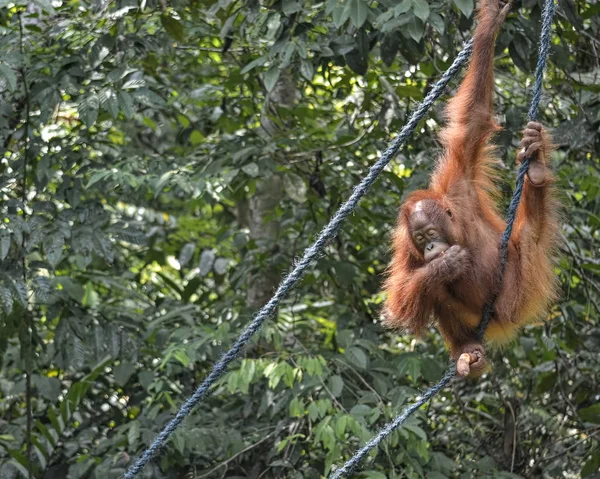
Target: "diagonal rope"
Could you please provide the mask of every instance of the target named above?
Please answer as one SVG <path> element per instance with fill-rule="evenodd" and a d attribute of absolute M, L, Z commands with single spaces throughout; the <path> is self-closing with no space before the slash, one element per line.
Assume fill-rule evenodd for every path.
<path fill-rule="evenodd" d="M 389 423 L 374 437 L 355 453 L 353 457 L 331 475 L 329 479 L 338 479 L 350 473 L 367 454 L 407 420 L 412 414 L 439 392 L 451 381 L 456 372 L 456 366 L 452 364 L 438 382 L 424 393 L 418 400 L 409 406 L 393 421 Z M 543 76 L 545 69 L 549 50 L 551 29 L 555 8 L 554 0 L 546 0 L 542 16 L 542 27 L 539 44 L 539 55 L 536 70 L 535 81 L 532 92 L 532 98 L 528 116 L 531 122 L 536 119 L 541 96 Z M 508 259 L 508 246 L 521 197 L 524 184 L 524 179 L 529 167 L 530 158 L 526 158 L 521 164 L 518 170 L 515 189 L 507 214 L 507 221 L 506 228 L 501 238 L 500 252 L 499 279 L 498 285 L 501 286 Z M 493 315 L 495 302 L 499 294 L 500 288 L 498 287 L 484 308 L 482 319 L 477 332 L 478 338 L 482 341 L 486 329 Z"/>
<path fill-rule="evenodd" d="M 395 430 L 399 427 L 417 410 L 445 387 L 452 379 L 456 372 L 456 367 L 453 363 L 448 369 L 440 381 L 425 392 L 421 398 L 409 406 L 405 408 L 403 412 L 392 421 L 382 428 L 378 434 L 370 440 L 360 449 L 355 453 L 353 457 L 344 464 L 344 466 L 334 472 L 329 479 L 338 479 L 345 475 L 349 474 L 368 453 Z"/>
<path fill-rule="evenodd" d="M 245 346 L 266 320 L 273 315 L 278 305 L 298 282 L 314 260 L 317 260 L 328 241 L 336 235 L 344 221 L 355 209 L 361 199 L 367 192 L 387 165 L 395 156 L 401 147 L 433 104 L 443 93 L 446 86 L 468 60 L 472 52 L 473 41 L 470 40 L 451 65 L 412 114 L 409 120 L 384 152 L 379 160 L 371 166 L 368 173 L 354 189 L 351 195 L 323 229 L 314 243 L 306 249 L 302 257 L 290 273 L 282 280 L 275 293 L 266 305 L 261 308 L 252 321 L 236 340 L 230 349 L 213 366 L 212 370 L 192 395 L 182 405 L 179 410 L 137 460 L 124 474 L 124 479 L 133 479 L 145 466 L 165 443 L 180 424 L 208 394 L 211 387 L 225 374 L 230 363 L 241 354 Z"/>

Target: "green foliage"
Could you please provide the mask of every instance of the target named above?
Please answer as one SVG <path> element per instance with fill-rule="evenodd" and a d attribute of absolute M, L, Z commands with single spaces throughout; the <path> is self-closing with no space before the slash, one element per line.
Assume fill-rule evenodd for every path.
<path fill-rule="evenodd" d="M 474 1 L 392 1 L 170 2 L 0 2 L 0 136 L 2 140 L 0 256 L 0 477 L 29 476 L 25 372 L 30 376 L 33 418 L 30 440 L 32 477 L 117 478 L 163 426 L 270 295 L 280 279 L 362 177 L 423 95 L 451 62 L 472 29 Z M 443 373 L 448 360 L 444 345 L 433 329 L 422 342 L 383 330 L 377 320 L 382 299 L 380 285 L 397 208 L 405 193 L 424 186 L 438 150 L 435 135 L 442 121 L 440 104 L 387 170 L 323 256 L 214 390 L 214 394 L 187 419 L 143 477 L 322 477 L 346 459 Z M 561 1 L 540 119 L 552 128 L 558 148 L 554 160 L 565 211 L 562 256 L 557 269 L 565 293 L 543 326 L 527 328 L 517 342 L 494 354 L 494 372 L 476 383 L 457 381 L 368 457 L 357 478 L 594 477 L 599 469 L 600 269 L 597 252 L 600 229 L 598 57 L 599 7 L 594 2 Z M 517 1 L 498 39 L 496 106 L 504 129 L 496 138 L 503 164 L 498 176 L 512 184 L 515 154 L 526 115 L 536 51 L 541 1 Z"/>

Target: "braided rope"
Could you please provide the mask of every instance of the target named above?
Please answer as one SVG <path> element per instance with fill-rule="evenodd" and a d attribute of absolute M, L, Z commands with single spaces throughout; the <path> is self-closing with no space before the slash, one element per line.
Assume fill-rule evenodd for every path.
<path fill-rule="evenodd" d="M 435 385 L 425 392 L 421 398 L 409 406 L 393 421 L 387 424 L 379 433 L 360 449 L 340 468 L 331 475 L 329 479 L 338 479 L 350 473 L 367 454 L 389 435 L 406 421 L 413 413 L 444 388 L 454 376 L 456 371 L 456 366 L 452 365 Z M 553 0 L 546 0 L 542 16 L 542 27 L 539 46 L 539 55 L 536 70 L 535 82 L 533 87 L 531 105 L 529 111 L 529 121 L 535 120 L 541 97 L 543 75 L 545 70 L 549 49 L 552 22 L 556 8 Z M 507 214 L 507 221 L 506 228 L 501 238 L 500 253 L 499 282 L 500 286 L 505 271 L 508 259 L 508 246 L 521 197 L 524 183 L 524 179 L 529 167 L 530 159 L 526 158 L 521 164 L 518 170 L 515 189 Z M 480 340 L 484 337 L 485 331 L 493 315 L 495 302 L 500 290 L 496 289 L 490 301 L 486 304 L 477 333 Z"/>
<path fill-rule="evenodd" d="M 230 363 L 240 355 L 246 345 L 267 319 L 273 315 L 278 305 L 296 285 L 313 261 L 317 260 L 328 241 L 336 235 L 344 221 L 355 209 L 361 199 L 375 182 L 386 166 L 395 156 L 401 147 L 433 104 L 443 93 L 446 86 L 468 60 L 472 52 L 473 41 L 470 40 L 451 65 L 412 114 L 409 120 L 384 152 L 379 160 L 372 165 L 368 173 L 354 189 L 350 196 L 320 233 L 316 241 L 306 249 L 302 257 L 290 273 L 282 280 L 275 293 L 266 305 L 261 308 L 252 321 L 236 340 L 230 349 L 213 366 L 212 370 L 196 390 L 192 396 L 185 400 L 179 410 L 142 454 L 124 474 L 124 479 L 132 479 L 142 470 L 165 443 L 181 423 L 208 394 L 210 389 L 226 372 Z"/>

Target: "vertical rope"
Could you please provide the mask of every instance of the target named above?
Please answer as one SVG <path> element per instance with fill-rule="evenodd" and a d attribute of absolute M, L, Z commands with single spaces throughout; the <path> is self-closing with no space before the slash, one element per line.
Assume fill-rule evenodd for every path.
<path fill-rule="evenodd" d="M 498 287 L 486 305 L 478 331 L 478 339 L 482 341 L 487 327 L 493 315 L 495 302 L 499 294 L 508 259 L 508 247 L 523 189 L 525 176 L 529 168 L 530 158 L 526 158 L 521 164 L 517 173 L 515 189 L 507 213 L 507 221 L 506 228 L 501 238 L 499 271 L 500 279 L 497 283 Z M 546 0 L 542 14 L 542 26 L 539 43 L 539 51 L 531 102 L 528 114 L 529 120 L 532 121 L 536 119 L 543 86 L 543 78 L 549 52 L 552 23 L 556 8 L 554 0 Z"/>
<path fill-rule="evenodd" d="M 422 397 L 408 407 L 393 421 L 387 424 L 379 433 L 360 449 L 339 469 L 330 475 L 330 479 L 338 479 L 350 473 L 367 454 L 395 430 L 401 426 L 411 415 L 446 386 L 454 376 L 456 371 L 456 365 L 451 365 L 439 382 L 424 393 Z M 535 120 L 541 98 L 542 84 L 549 50 L 552 21 L 555 13 L 555 8 L 554 0 L 546 0 L 542 16 L 542 27 L 539 44 L 539 53 L 529 113 L 529 121 Z M 498 285 L 501 286 L 508 259 L 508 246 L 522 193 L 525 176 L 528 170 L 530 159 L 526 158 L 518 168 L 515 190 L 507 212 L 507 221 L 506 228 L 501 238 L 500 252 L 499 277 Z M 484 309 L 481 322 L 477 332 L 479 339 L 483 339 L 487 327 L 493 315 L 495 302 L 499 294 L 500 288 L 498 287 Z"/>
<path fill-rule="evenodd" d="M 446 86 L 468 60 L 472 52 L 473 41 L 470 40 L 451 65 L 412 114 L 409 120 L 382 155 L 380 159 L 371 167 L 368 173 L 354 189 L 351 195 L 321 232 L 314 243 L 305 250 L 302 257 L 293 269 L 282 281 L 273 296 L 265 306 L 259 310 L 254 319 L 240 335 L 229 350 L 215 364 L 208 375 L 196 390 L 193 395 L 186 399 L 175 415 L 124 475 L 124 479 L 133 479 L 145 466 L 165 443 L 180 424 L 208 394 L 210 389 L 226 372 L 230 363 L 242 353 L 244 347 L 267 319 L 273 315 L 278 305 L 299 281 L 312 262 L 317 260 L 328 241 L 336 235 L 344 221 L 356 208 L 360 200 L 367 192 L 387 165 L 395 156 L 401 147 L 433 104 L 442 94 Z"/>

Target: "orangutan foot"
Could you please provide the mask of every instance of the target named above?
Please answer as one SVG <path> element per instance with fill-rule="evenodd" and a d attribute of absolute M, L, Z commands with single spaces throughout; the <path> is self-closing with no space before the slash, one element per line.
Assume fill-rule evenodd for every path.
<path fill-rule="evenodd" d="M 457 361 L 457 371 L 460 376 L 467 377 L 480 377 L 486 369 L 487 365 L 487 362 L 485 358 L 484 349 L 482 345 L 478 343 L 470 343 L 460 348 L 461 353 Z"/>

